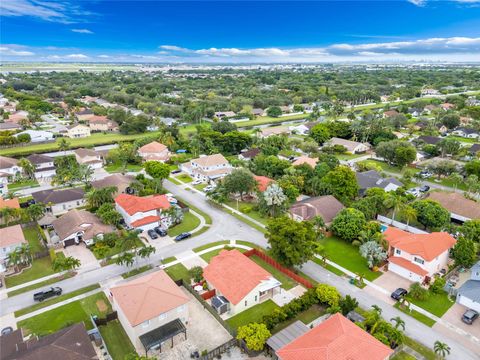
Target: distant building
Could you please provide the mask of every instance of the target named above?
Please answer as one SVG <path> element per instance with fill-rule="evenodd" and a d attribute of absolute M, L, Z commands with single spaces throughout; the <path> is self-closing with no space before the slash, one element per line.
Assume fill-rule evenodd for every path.
<path fill-rule="evenodd" d="M 22 126 L 14 122 L 6 121 L 4 122 L 0 122 L 0 132 L 7 131 L 13 131 L 22 130 L 23 128 Z"/>
<path fill-rule="evenodd" d="M 236 116 L 236 113 L 232 111 L 225 111 L 221 112 L 216 112 L 215 111 L 214 116 L 220 119 L 224 118 L 228 118 Z"/>
<path fill-rule="evenodd" d="M 289 208 L 290 215 L 293 219 L 298 221 L 311 220 L 317 216 L 319 216 L 323 219 L 325 224 L 330 224 L 338 213 L 344 208 L 344 205 L 331 195 L 327 195 L 323 196 L 320 196 L 308 198 L 295 203 Z"/>
<path fill-rule="evenodd" d="M 260 148 L 251 148 L 251 149 L 244 151 L 241 152 L 238 156 L 239 159 L 242 160 L 249 161 L 253 159 L 262 152 Z"/>
<path fill-rule="evenodd" d="M 34 143 L 37 142 L 43 142 L 50 141 L 54 139 L 54 137 L 53 133 L 48 131 L 32 130 L 26 130 L 21 132 L 14 135 L 16 137 L 23 134 L 28 134 L 30 137 L 30 142 Z"/>
<path fill-rule="evenodd" d="M 166 148 L 168 147 L 156 141 L 152 142 L 147 144 L 143 146 L 138 149 L 138 155 L 145 161 L 157 161 L 164 162 L 169 160 L 171 155 L 170 151 Z"/>
<path fill-rule="evenodd" d="M 458 127 L 452 131 L 452 135 L 454 135 L 466 138 L 474 139 L 478 139 L 480 137 L 480 133 L 474 129 L 462 127 Z"/>
<path fill-rule="evenodd" d="M 271 136 L 286 134 L 288 134 L 291 132 L 288 126 L 278 126 L 274 127 L 270 127 L 262 128 L 259 134 L 259 137 L 263 138 L 267 138 Z"/>
<path fill-rule="evenodd" d="M 88 120 L 88 124 L 91 131 L 94 132 L 117 132 L 119 131 L 119 127 L 118 123 L 114 121 L 109 119 L 105 116 L 94 116 Z"/>
<path fill-rule="evenodd" d="M 418 137 L 417 140 L 418 141 L 424 142 L 425 144 L 434 145 L 438 144 L 441 140 L 442 142 L 442 138 L 438 137 L 422 135 Z"/>
<path fill-rule="evenodd" d="M 311 158 L 307 156 L 300 156 L 291 164 L 294 166 L 299 166 L 304 164 L 308 165 L 313 168 L 315 168 L 315 167 L 318 162 L 318 158 Z"/>
<path fill-rule="evenodd" d="M 371 145 L 367 143 L 362 143 L 354 141 L 338 138 L 334 137 L 325 143 L 325 145 L 330 146 L 340 145 L 346 148 L 346 151 L 353 154 L 364 153 L 369 150 L 371 149 Z"/>

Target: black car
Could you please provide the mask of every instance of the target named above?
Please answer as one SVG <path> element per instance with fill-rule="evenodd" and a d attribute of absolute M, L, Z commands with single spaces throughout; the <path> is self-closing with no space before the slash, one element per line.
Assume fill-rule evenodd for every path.
<path fill-rule="evenodd" d="M 41 302 L 49 298 L 54 296 L 58 296 L 62 294 L 62 289 L 59 287 L 51 287 L 50 289 L 43 291 L 35 293 L 34 294 L 34 301 L 39 301 Z"/>
<path fill-rule="evenodd" d="M 166 236 L 167 235 L 167 231 L 159 226 L 159 227 L 154 228 L 155 232 L 162 237 Z"/>
<path fill-rule="evenodd" d="M 151 229 L 147 231 L 147 232 L 151 239 L 157 239 L 158 237 L 158 236 L 155 230 Z"/>
<path fill-rule="evenodd" d="M 7 328 L 3 328 L 1 331 L 1 334 L 2 336 L 7 335 L 13 332 L 13 328 L 11 327 L 5 327 Z"/>
<path fill-rule="evenodd" d="M 422 185 L 419 189 L 419 191 L 424 193 L 429 191 L 430 190 L 430 186 L 426 185 Z"/>
<path fill-rule="evenodd" d="M 407 290 L 406 290 L 402 288 L 398 288 L 391 294 L 391 298 L 398 301 L 399 300 L 403 297 L 408 293 Z"/>
<path fill-rule="evenodd" d="M 181 173 L 181 170 L 180 169 L 176 169 L 176 170 L 171 171 L 171 174 L 176 174 Z"/>
<path fill-rule="evenodd" d="M 191 233 L 190 233 L 187 232 L 179 234 L 176 238 L 175 236 L 175 241 L 180 241 L 188 238 L 191 237 Z"/>
<path fill-rule="evenodd" d="M 474 310 L 470 309 L 469 309 L 463 314 L 462 319 L 462 321 L 465 323 L 470 325 L 479 317 L 479 313 Z"/>

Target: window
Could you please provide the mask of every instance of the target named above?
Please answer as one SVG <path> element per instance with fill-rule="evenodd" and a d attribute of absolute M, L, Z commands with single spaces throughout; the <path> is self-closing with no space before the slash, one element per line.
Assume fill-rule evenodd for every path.
<path fill-rule="evenodd" d="M 414 257 L 414 262 L 421 264 L 424 264 L 424 260 L 420 258 L 416 257 Z"/>
<path fill-rule="evenodd" d="M 255 295 L 255 302 L 257 302 L 257 295 Z"/>
<path fill-rule="evenodd" d="M 148 320 L 142 323 L 142 327 L 145 328 L 149 326 L 150 322 L 150 320 Z"/>
<path fill-rule="evenodd" d="M 401 254 L 401 250 L 397 249 L 395 249 L 395 254 L 400 255 Z"/>
<path fill-rule="evenodd" d="M 245 300 L 244 305 L 247 306 L 247 300 Z"/>

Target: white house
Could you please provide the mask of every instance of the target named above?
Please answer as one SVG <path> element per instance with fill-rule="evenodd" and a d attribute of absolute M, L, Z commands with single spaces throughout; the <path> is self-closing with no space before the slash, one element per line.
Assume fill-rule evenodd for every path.
<path fill-rule="evenodd" d="M 27 243 L 22 230 L 21 225 L 14 225 L 8 227 L 0 228 L 0 273 L 5 271 L 7 267 L 7 260 L 10 254 L 18 248 Z"/>
<path fill-rule="evenodd" d="M 459 127 L 452 131 L 452 134 L 458 136 L 466 138 L 477 139 L 480 137 L 480 136 L 479 132 L 473 129 L 463 127 Z"/>
<path fill-rule="evenodd" d="M 103 160 L 101 155 L 95 151 L 90 149 L 81 148 L 74 150 L 75 157 L 78 163 L 81 164 L 87 165 L 93 169 L 98 169 L 102 168 L 103 164 Z"/>
<path fill-rule="evenodd" d="M 51 213 L 56 216 L 63 214 L 69 211 L 69 210 L 85 206 L 86 202 L 84 198 L 85 194 L 84 190 L 81 188 L 72 188 L 74 189 L 55 190 L 51 189 L 49 190 L 44 190 L 32 193 L 32 196 L 36 203 L 42 203 L 46 205 L 46 211 Z"/>
<path fill-rule="evenodd" d="M 171 224 L 171 217 L 165 212 L 172 206 L 165 195 L 158 195 L 150 197 L 142 197 L 121 193 L 115 199 L 116 210 L 121 214 L 126 224 L 130 227 L 144 231 L 149 230 L 161 225 L 167 229 Z"/>
<path fill-rule="evenodd" d="M 218 255 L 212 258 L 210 262 L 204 269 L 203 275 L 210 289 L 215 289 L 217 295 L 212 300 L 212 305 L 227 303 L 227 307 L 221 310 L 220 306 L 215 308 L 221 313 L 225 311 L 231 316 L 271 298 L 275 294 L 277 294 L 280 290 L 281 283 L 264 269 L 246 256 L 237 250 L 222 250 Z"/>
<path fill-rule="evenodd" d="M 189 319 L 189 310 L 188 308 L 189 298 L 173 281 L 162 269 L 155 272 L 145 275 L 117 286 L 110 289 L 111 299 L 113 308 L 117 311 L 119 320 L 132 343 L 137 349 L 143 347 L 148 355 L 149 350 L 162 344 L 156 344 L 146 341 L 146 334 L 159 329 L 166 325 L 185 329 L 184 335 L 186 336 L 185 324 L 187 324 Z"/>
<path fill-rule="evenodd" d="M 26 158 L 35 166 L 35 179 L 49 179 L 56 175 L 56 169 L 54 163 L 54 159 L 48 156 L 40 154 L 32 154 Z"/>
<path fill-rule="evenodd" d="M 354 141 L 338 138 L 334 137 L 324 144 L 328 146 L 340 145 L 345 147 L 347 152 L 352 153 L 352 154 L 363 153 L 367 151 L 371 148 L 370 144 L 366 143 L 362 143 Z"/>
<path fill-rule="evenodd" d="M 456 301 L 460 304 L 465 306 L 470 309 L 472 309 L 480 313 L 480 260 L 470 270 L 470 279 L 468 280 L 458 289 Z"/>
<path fill-rule="evenodd" d="M 194 159 L 187 163 L 181 164 L 181 170 L 187 173 L 195 179 L 197 180 L 206 181 L 218 179 L 230 174 L 232 170 L 231 166 L 225 157 L 221 154 L 213 154 L 215 155 L 201 156 L 200 158 Z"/>
<path fill-rule="evenodd" d="M 308 123 L 302 123 L 298 125 L 293 125 L 289 127 L 289 130 L 293 133 L 295 133 L 301 135 L 308 135 L 313 127 L 319 123 L 317 122 L 310 122 Z"/>
<path fill-rule="evenodd" d="M 451 235 L 446 232 L 437 232 L 422 234 L 413 234 L 393 227 L 389 227 L 384 231 L 385 238 L 389 245 L 388 254 L 388 270 L 393 272 L 409 280 L 422 283 L 426 277 L 433 278 L 434 274 L 443 269 L 448 269 L 449 251 L 455 244 L 456 240 Z"/>
<path fill-rule="evenodd" d="M 22 172 L 22 168 L 18 166 L 18 160 L 8 157 L 0 156 L 0 195 L 3 196 L 8 193 L 8 184 L 14 177 Z"/>
<path fill-rule="evenodd" d="M 18 135 L 26 134 L 30 135 L 31 141 L 29 142 L 41 142 L 50 141 L 54 139 L 54 136 L 52 132 L 40 130 L 26 130 L 21 132 L 14 135 L 16 137 L 20 136 Z"/>
<path fill-rule="evenodd" d="M 67 137 L 72 138 L 80 138 L 89 137 L 91 134 L 90 128 L 87 126 L 81 124 L 77 124 L 75 125 L 67 126 Z"/>
<path fill-rule="evenodd" d="M 156 141 L 147 144 L 143 146 L 138 149 L 138 155 L 145 161 L 157 161 L 164 162 L 169 160 L 171 154 L 167 147 L 167 146 Z"/>
<path fill-rule="evenodd" d="M 356 175 L 357 182 L 359 186 L 359 192 L 362 196 L 368 189 L 373 188 L 380 188 L 387 192 L 394 191 L 403 186 L 403 184 L 394 177 L 383 178 L 380 173 L 374 170 L 371 170 L 363 172 L 357 172 Z"/>

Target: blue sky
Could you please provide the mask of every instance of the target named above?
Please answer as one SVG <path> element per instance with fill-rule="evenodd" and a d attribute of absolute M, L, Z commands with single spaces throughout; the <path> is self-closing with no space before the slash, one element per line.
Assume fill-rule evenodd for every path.
<path fill-rule="evenodd" d="M 390 1 L 319 1 L 299 2 L 275 1 L 257 2 L 253 1 L 233 2 L 178 1 L 174 2 L 155 1 L 1 0 L 0 5 L 1 13 L 1 41 L 0 52 L 2 61 L 21 61 L 196 62 L 307 62 L 445 60 L 450 61 L 480 61 L 480 0 L 463 0 L 441 1 L 432 0 Z"/>

